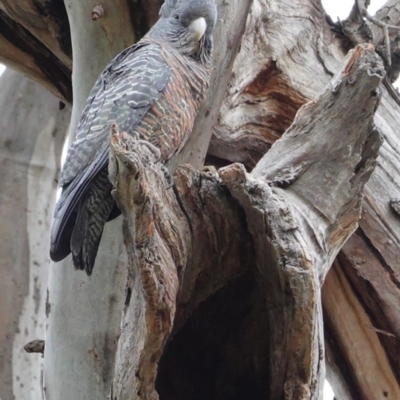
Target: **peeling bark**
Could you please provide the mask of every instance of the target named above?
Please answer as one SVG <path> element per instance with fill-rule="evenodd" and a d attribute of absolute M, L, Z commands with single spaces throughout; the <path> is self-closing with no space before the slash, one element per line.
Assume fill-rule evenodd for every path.
<path fill-rule="evenodd" d="M 331 365 L 340 365 L 340 371 L 347 371 L 347 375 L 339 384 L 333 376 L 334 387 L 339 388 L 338 395 L 345 389 L 354 395 L 348 398 L 376 399 L 382 398 L 395 399 L 400 398 L 400 388 L 395 373 L 396 369 L 392 366 L 383 346 L 381 338 L 389 337 L 393 338 L 392 334 L 374 326 L 376 322 L 369 317 L 362 304 L 357 297 L 357 293 L 353 291 L 339 263 L 335 263 L 329 274 L 323 293 L 324 310 L 327 316 L 326 320 L 328 340 L 335 341 L 336 355 L 332 354 Z M 360 369 L 351 367 L 355 365 L 366 365 L 369 367 Z M 340 362 L 334 357 L 343 358 Z M 334 375 L 338 375 L 337 371 Z"/>
<path fill-rule="evenodd" d="M 119 399 L 137 398 L 150 399 L 158 398 L 154 388 L 157 366 L 167 338 L 171 330 L 175 314 L 175 300 L 178 288 L 177 265 L 186 265 L 186 244 L 182 239 L 188 236 L 188 226 L 173 223 L 182 219 L 182 212 L 177 204 L 168 207 L 172 201 L 173 191 L 168 189 L 160 164 L 156 170 L 153 166 L 157 156 L 145 145 L 134 147 L 132 138 L 128 133 L 119 134 L 114 132 L 111 144 L 110 165 L 110 178 L 114 185 L 114 198 L 125 216 L 124 229 L 124 237 L 129 257 L 128 282 L 126 290 L 127 295 L 120 339 L 119 337 L 112 397 Z M 173 239 L 171 235 L 176 236 L 177 244 Z M 128 149 L 133 155 L 125 154 Z M 167 234 L 170 240 L 164 240 Z"/>

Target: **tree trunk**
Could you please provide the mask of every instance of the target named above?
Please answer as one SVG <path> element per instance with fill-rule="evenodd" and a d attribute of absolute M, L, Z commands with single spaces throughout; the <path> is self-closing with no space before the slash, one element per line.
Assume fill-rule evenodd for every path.
<path fill-rule="evenodd" d="M 44 339 L 46 298 L 49 260 L 49 232 L 52 222 L 53 210 L 56 198 L 56 178 L 58 174 L 61 151 L 70 117 L 69 107 L 60 112 L 59 107 L 59 100 L 38 85 L 17 73 L 7 70 L 0 79 L 1 92 L 0 107 L 2 118 L 0 124 L 1 144 L 0 212 L 1 216 L 0 233 L 0 272 L 1 276 L 0 293 L 0 399 L 36 400 L 44 399 L 42 384 L 43 373 L 42 368 L 43 360 L 41 354 L 27 354 L 23 347 L 31 340 Z"/>
<path fill-rule="evenodd" d="M 48 328 L 46 334 L 47 351 L 45 353 L 45 390 L 47 399 L 64 399 L 67 392 L 70 398 L 84 399 L 105 398 L 110 392 L 113 369 L 113 360 L 121 322 L 120 315 L 124 302 L 124 284 L 127 272 L 121 229 L 121 217 L 106 226 L 96 261 L 95 271 L 90 278 L 74 271 L 70 256 L 52 268 L 49 280 L 49 299 Z M 134 38 L 129 19 L 128 6 L 124 1 L 117 2 L 111 1 L 101 3 L 108 16 L 95 22 L 91 20 L 93 5 L 89 2 L 65 1 L 72 33 L 71 37 L 75 68 L 77 72 L 72 75 L 74 98 L 69 138 L 73 138 L 87 97 L 97 77 L 111 58 L 133 42 Z"/>
<path fill-rule="evenodd" d="M 160 165 L 146 146 L 123 132 L 114 132 L 111 141 L 110 178 L 114 185 L 114 196 L 124 216 L 106 226 L 92 278 L 72 271 L 70 258 L 51 270 L 49 289 L 49 315 L 45 357 L 46 399 L 72 398 L 155 399 L 260 399 L 319 399 L 323 385 L 326 355 L 328 376 L 338 399 L 400 399 L 399 299 L 400 203 L 398 116 L 400 100 L 384 73 L 384 65 L 391 80 L 398 74 L 397 35 L 390 30 L 392 62 L 388 62 L 387 45 L 381 29 L 368 22 L 369 36 L 363 36 L 363 21 L 356 6 L 344 24 L 332 24 L 318 0 L 264 0 L 220 2 L 212 88 L 186 148 L 173 160 L 174 186 L 169 188 Z M 74 97 L 71 137 L 92 83 L 111 56 L 142 34 L 154 19 L 160 3 L 156 0 L 146 5 L 103 2 L 104 15 L 92 22 L 92 3 L 65 1 L 66 12 L 50 13 L 52 1 L 17 0 L 31 18 L 22 18 L 21 9 L 3 0 L 0 18 L 13 21 L 12 30 L 0 31 L 0 53 L 13 64 L 25 62 L 25 71 L 68 100 L 68 71 L 70 58 L 64 26 L 70 26 L 74 61 L 73 89 Z M 398 1 L 391 0 L 375 17 L 395 25 L 399 23 Z M 51 35 L 33 22 L 33 16 L 46 16 Z M 42 62 L 45 53 L 35 39 L 53 55 Z M 346 56 L 349 49 L 366 40 L 371 43 L 359 46 Z M 383 65 L 373 47 L 385 58 Z M 48 13 L 38 12 L 42 3 Z M 209 167 L 200 170 L 205 159 Z M 66 80 L 57 79 L 63 72 Z"/>

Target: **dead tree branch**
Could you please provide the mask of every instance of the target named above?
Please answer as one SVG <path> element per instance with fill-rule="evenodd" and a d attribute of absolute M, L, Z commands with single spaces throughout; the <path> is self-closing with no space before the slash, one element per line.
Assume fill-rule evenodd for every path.
<path fill-rule="evenodd" d="M 373 44 L 376 48 L 378 53 L 382 56 L 385 61 L 388 78 L 392 83 L 396 79 L 400 71 L 400 49 L 399 47 L 400 37 L 399 33 L 400 29 L 400 5 L 398 1 L 394 0 L 390 0 L 379 10 L 375 16 L 371 16 L 368 12 L 369 1 L 361 0 L 356 0 L 355 4 L 348 18 L 340 24 L 343 32 L 351 41 L 355 45 L 359 43 L 368 42 Z"/>
<path fill-rule="evenodd" d="M 300 0 L 254 0 L 240 51 L 234 65 L 233 73 L 210 148 L 210 153 L 220 159 L 221 164 L 236 161 L 245 163 L 248 169 L 252 168 L 289 126 L 298 107 L 319 94 L 328 83 L 344 56 L 342 49 L 346 47 L 346 40 L 337 37 L 326 20 L 325 12 L 319 2 Z M 400 186 L 398 118 L 399 110 L 397 97 L 387 91 L 388 85 L 384 84 L 380 89 L 383 95 L 375 116 L 375 122 L 384 140 L 374 172 L 365 187 L 364 208 L 360 225 L 360 237 L 365 248 L 370 250 L 363 259 L 362 270 L 369 274 L 360 274 L 360 269 L 351 272 L 354 263 L 346 263 L 346 279 L 351 276 L 351 287 L 357 297 L 361 298 L 363 307 L 370 317 L 374 327 L 389 332 L 398 332 L 399 309 L 390 305 L 400 303 L 398 256 L 400 252 L 400 225 L 398 216 L 390 206 L 392 199 L 399 198 Z M 371 396 L 368 390 L 354 380 L 352 370 L 363 371 L 365 376 L 374 375 L 374 370 L 346 355 L 343 348 L 335 348 L 347 360 L 347 364 L 329 365 L 334 373 L 343 367 L 342 381 L 335 379 L 330 374 L 330 382 L 339 398 L 346 384 L 356 389 L 353 399 Z M 396 378 L 400 383 L 399 350 L 399 341 L 381 334 L 379 338 Z M 376 15 L 390 14 L 390 23 L 394 25 L 399 1 L 390 1 Z M 337 325 L 339 329 L 335 330 L 335 342 L 340 342 L 345 325 L 344 321 Z M 334 285 L 328 285 L 322 289 L 334 292 L 329 295 L 335 297 Z M 345 256 L 352 258 L 345 245 L 342 251 Z M 361 342 L 355 342 L 353 346 L 362 346 Z M 358 104 L 352 104 L 351 108 L 356 109 Z M 326 306 L 325 310 L 337 311 Z M 256 31 L 258 40 L 254 41 Z M 325 317 L 331 319 L 326 311 Z"/>
<path fill-rule="evenodd" d="M 272 398 L 281 398 L 296 399 L 319 398 L 321 378 L 324 374 L 322 320 L 320 296 L 320 285 L 340 248 L 356 228 L 360 214 L 362 193 L 363 188 L 373 170 L 381 141 L 380 136 L 373 124 L 373 117 L 379 102 L 378 87 L 384 75 L 383 65 L 370 46 L 358 46 L 347 58 L 344 65 L 323 94 L 300 109 L 293 124 L 283 136 L 262 159 L 250 175 L 246 176 L 244 169 L 236 165 L 224 168 L 220 174 L 232 194 L 244 207 L 251 232 L 256 245 L 257 266 L 264 283 L 271 333 L 270 350 L 273 355 L 270 360 L 271 388 Z M 347 104 L 359 104 L 358 112 L 346 112 Z"/>
<path fill-rule="evenodd" d="M 176 188 L 171 187 L 165 179 L 163 166 L 158 162 L 158 155 L 150 145 L 134 139 L 128 134 L 115 132 L 111 143 L 110 176 L 115 188 L 114 196 L 125 217 L 124 232 L 129 258 L 129 271 L 127 284 L 125 309 L 117 354 L 113 392 L 117 399 L 156 399 L 155 382 L 158 365 L 166 343 L 173 329 L 178 330 L 200 302 L 205 300 L 232 279 L 243 273 L 248 265 L 241 261 L 246 258 L 250 264 L 253 257 L 248 255 L 251 248 L 249 237 L 241 228 L 241 214 L 238 205 L 230 199 L 215 170 L 206 170 L 200 174 L 187 167 L 180 168 L 176 175 Z M 216 270 L 219 278 L 212 274 Z"/>
<path fill-rule="evenodd" d="M 244 273 L 249 266 L 237 260 L 233 263 L 221 257 L 220 249 L 232 250 L 235 245 L 247 254 L 253 248 L 248 234 L 240 234 L 240 207 L 221 190 L 223 183 L 245 211 L 249 232 L 254 242 L 258 281 L 265 298 L 265 308 L 269 314 L 270 380 L 271 398 L 281 398 L 284 392 L 288 399 L 318 398 L 321 388 L 319 384 L 324 373 L 322 320 L 320 294 L 320 283 L 339 249 L 356 227 L 360 212 L 362 188 L 372 171 L 380 142 L 380 136 L 374 128 L 372 120 L 379 100 L 377 89 L 383 77 L 383 66 L 371 48 L 366 46 L 355 49 L 324 94 L 301 109 L 294 123 L 282 139 L 276 143 L 251 174 L 247 175 L 243 167 L 236 164 L 221 170 L 218 176 L 214 170 L 204 171 L 208 184 L 193 179 L 198 174 L 187 168 L 177 170 L 175 190 L 168 188 L 157 154 L 150 146 L 123 133 L 114 135 L 111 145 L 110 174 L 115 187 L 115 197 L 125 216 L 125 240 L 130 260 L 130 265 L 124 321 L 118 348 L 113 393 L 117 399 L 128 399 L 134 393 L 136 399 L 156 399 L 155 380 L 159 361 L 170 334 L 182 325 L 189 312 L 227 282 Z M 206 283 L 199 284 L 200 276 L 208 276 L 207 267 L 220 272 L 220 280 L 213 277 L 211 289 Z M 360 106 L 357 115 L 342 112 L 348 102 L 358 102 Z M 283 145 L 292 150 L 277 164 L 277 157 Z M 314 193 L 300 190 L 314 181 Z M 225 226 L 221 226 L 219 218 L 209 218 L 224 213 Z M 219 196 L 203 196 L 206 188 L 208 192 L 220 191 Z M 273 187 L 284 182 L 285 188 Z M 338 190 L 344 184 L 348 190 Z M 337 192 L 345 194 L 337 199 Z M 203 201 L 196 200 L 200 193 Z M 201 234 L 205 228 L 209 235 Z M 249 254 L 247 260 L 255 260 Z M 310 142 L 316 149 L 311 151 Z"/>

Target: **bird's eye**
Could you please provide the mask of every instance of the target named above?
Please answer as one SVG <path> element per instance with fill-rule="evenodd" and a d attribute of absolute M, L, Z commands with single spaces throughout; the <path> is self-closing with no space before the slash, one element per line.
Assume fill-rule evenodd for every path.
<path fill-rule="evenodd" d="M 179 20 L 180 18 L 179 14 L 175 14 L 174 17 L 175 20 Z"/>

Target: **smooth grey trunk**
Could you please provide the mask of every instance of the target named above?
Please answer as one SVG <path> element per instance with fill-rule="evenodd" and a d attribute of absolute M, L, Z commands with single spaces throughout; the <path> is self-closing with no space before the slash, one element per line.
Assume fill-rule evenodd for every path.
<path fill-rule="evenodd" d="M 124 296 L 124 285 L 127 273 L 126 268 L 125 251 L 122 239 L 121 226 L 122 219 L 118 218 L 105 227 L 93 274 L 89 279 L 84 273 L 74 271 L 71 256 L 53 266 L 49 279 L 48 314 L 48 325 L 46 333 L 45 372 L 45 388 L 47 400 L 53 400 L 69 398 L 78 399 L 101 399 L 110 394 L 114 355 L 119 333 Z M 71 27 L 74 64 L 72 76 L 74 101 L 69 138 L 73 137 L 88 95 L 95 81 L 110 59 L 124 48 L 133 43 L 134 38 L 130 23 L 127 3 L 123 1 L 114 2 L 110 0 L 102 3 L 106 16 L 94 22 L 91 18 L 94 4 L 88 1 L 65 1 L 69 22 Z"/>
<path fill-rule="evenodd" d="M 43 357 L 39 354 L 27 354 L 23 347 L 32 340 L 43 339 L 46 321 L 45 312 L 47 282 L 50 263 L 49 256 L 49 235 L 56 196 L 56 178 L 58 174 L 61 151 L 70 116 L 69 107 L 60 112 L 58 99 L 37 84 L 15 72 L 8 69 L 0 79 L 0 128 L 1 136 L 0 159 L 1 168 L 0 177 L 0 276 L 0 398 L 4 400 L 12 399 L 25 400 L 43 400 Z"/>

